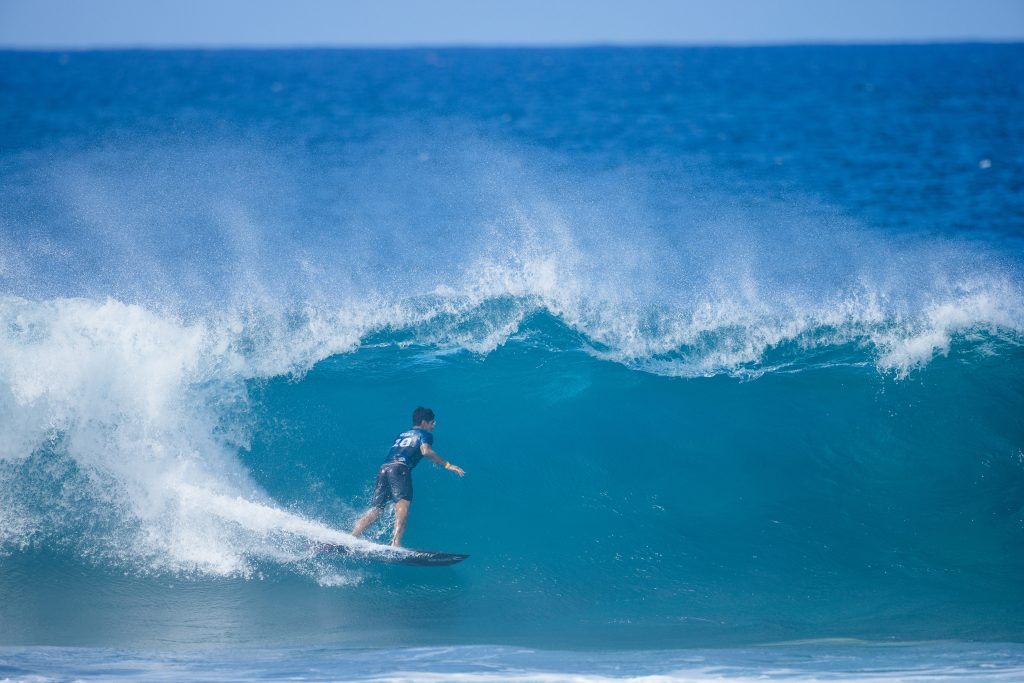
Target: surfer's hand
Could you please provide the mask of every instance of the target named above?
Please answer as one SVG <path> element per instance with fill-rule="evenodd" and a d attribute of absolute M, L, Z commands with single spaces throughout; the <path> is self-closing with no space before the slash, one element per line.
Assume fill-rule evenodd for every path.
<path fill-rule="evenodd" d="M 465 477 L 465 472 L 462 468 L 457 466 L 450 463 L 446 463 L 445 468 L 446 469 L 455 473 L 460 477 Z"/>

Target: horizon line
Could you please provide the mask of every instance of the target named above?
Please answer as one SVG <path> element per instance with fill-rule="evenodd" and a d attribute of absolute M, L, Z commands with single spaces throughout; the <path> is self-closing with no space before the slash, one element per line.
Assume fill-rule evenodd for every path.
<path fill-rule="evenodd" d="M 713 48 L 737 49 L 775 47 L 864 47 L 952 45 L 1013 45 L 1024 44 L 1023 36 L 1018 38 L 935 38 L 877 39 L 871 38 L 834 40 L 826 39 L 794 40 L 680 42 L 659 41 L 643 42 L 603 41 L 560 43 L 449 43 L 343 44 L 303 43 L 287 44 L 232 43 L 216 44 L 169 44 L 147 45 L 127 43 L 84 45 L 0 45 L 0 52 L 71 52 L 168 51 L 347 51 L 460 50 L 532 50 L 615 49 Z"/>

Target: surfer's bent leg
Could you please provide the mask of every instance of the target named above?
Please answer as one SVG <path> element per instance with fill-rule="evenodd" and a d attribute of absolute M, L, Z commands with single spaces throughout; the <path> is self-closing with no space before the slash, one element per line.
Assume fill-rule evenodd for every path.
<path fill-rule="evenodd" d="M 405 531 L 408 515 L 409 506 L 411 501 L 404 499 L 395 502 L 395 521 L 392 542 L 392 546 L 400 546 L 402 537 Z"/>
<path fill-rule="evenodd" d="M 367 527 L 377 520 L 381 512 L 392 498 L 391 467 L 385 465 L 380 470 L 377 477 L 371 502 L 371 508 L 357 521 L 350 535 L 358 537 L 364 533 Z"/>
<path fill-rule="evenodd" d="M 380 509 L 375 507 L 365 513 L 357 522 L 352 530 L 351 535 L 357 537 L 361 536 L 369 525 L 376 521 L 380 514 Z"/>

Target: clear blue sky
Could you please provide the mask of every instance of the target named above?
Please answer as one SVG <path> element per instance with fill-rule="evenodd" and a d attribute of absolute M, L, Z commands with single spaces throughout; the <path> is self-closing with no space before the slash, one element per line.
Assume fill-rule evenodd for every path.
<path fill-rule="evenodd" d="M 0 0 L 0 48 L 315 46 L 524 45 L 639 44 L 721 44 L 831 42 L 1019 41 L 1024 40 L 1024 0 L 620 0 L 332 0 Z"/>

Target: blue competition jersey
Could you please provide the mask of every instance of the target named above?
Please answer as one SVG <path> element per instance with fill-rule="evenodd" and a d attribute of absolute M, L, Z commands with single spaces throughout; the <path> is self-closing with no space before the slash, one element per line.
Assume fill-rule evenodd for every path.
<path fill-rule="evenodd" d="M 388 453 L 385 463 L 391 463 L 396 462 L 405 464 L 411 469 L 421 460 L 422 456 L 420 446 L 424 443 L 432 445 L 434 436 L 429 432 L 418 428 L 414 428 L 400 434 L 394 442 Z"/>

